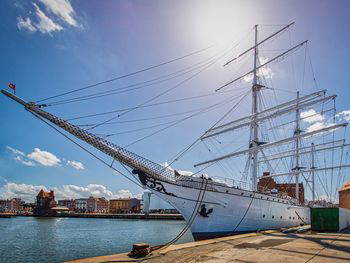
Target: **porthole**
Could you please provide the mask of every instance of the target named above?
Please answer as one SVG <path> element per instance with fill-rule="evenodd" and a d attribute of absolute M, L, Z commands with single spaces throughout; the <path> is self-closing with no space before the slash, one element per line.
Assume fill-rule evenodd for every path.
<path fill-rule="evenodd" d="M 230 191 L 226 190 L 226 194 L 227 193 Z"/>
<path fill-rule="evenodd" d="M 265 218 L 265 215 L 263 215 L 263 218 Z"/>
<path fill-rule="evenodd" d="M 259 197 L 262 199 L 263 197 L 264 196 Z"/>
<path fill-rule="evenodd" d="M 276 199 L 273 198 L 272 200 L 274 201 Z"/>
<path fill-rule="evenodd" d="M 282 216 L 280 216 L 280 219 L 282 219 Z"/>
<path fill-rule="evenodd" d="M 293 217 L 293 219 L 294 221 L 295 217 Z"/>
<path fill-rule="evenodd" d="M 274 218 L 274 216 L 271 217 Z"/>
<path fill-rule="evenodd" d="M 250 197 L 252 197 L 252 194 L 250 194 Z"/>
<path fill-rule="evenodd" d="M 291 217 L 288 218 L 291 219 Z"/>
<path fill-rule="evenodd" d="M 269 198 L 266 199 L 269 200 Z"/>

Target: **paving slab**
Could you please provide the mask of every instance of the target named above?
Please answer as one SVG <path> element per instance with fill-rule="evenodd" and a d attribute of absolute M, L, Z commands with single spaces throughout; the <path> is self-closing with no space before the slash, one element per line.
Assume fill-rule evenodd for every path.
<path fill-rule="evenodd" d="M 175 262 L 184 263 L 200 262 L 211 263 L 241 262 L 246 263 L 264 262 L 269 263 L 279 262 L 288 263 L 311 262 L 309 263 L 338 262 L 350 262 L 350 229 L 341 233 L 315 233 L 311 232 L 302 234 L 290 233 L 283 233 L 276 231 L 266 231 L 263 233 L 254 233 L 201 241 L 175 245 L 155 251 L 148 257 L 141 259 L 133 259 L 128 257 L 127 253 L 72 261 L 76 263 L 117 262 L 136 262 L 159 263 Z"/>

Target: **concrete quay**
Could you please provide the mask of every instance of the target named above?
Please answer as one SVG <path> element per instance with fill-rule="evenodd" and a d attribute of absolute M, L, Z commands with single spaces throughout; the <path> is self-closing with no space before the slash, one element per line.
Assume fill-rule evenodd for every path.
<path fill-rule="evenodd" d="M 183 218 L 181 214 L 101 214 L 87 213 L 84 213 L 80 214 L 66 214 L 56 215 L 57 217 L 84 218 L 102 218 L 121 219 L 138 219 L 159 220 L 183 220 Z"/>
<path fill-rule="evenodd" d="M 183 218 L 181 214 L 134 214 L 111 214 L 79 213 L 71 213 L 73 214 L 66 213 L 62 213 L 64 214 L 51 215 L 46 217 L 58 217 L 79 218 L 99 218 L 120 219 L 134 219 L 153 220 L 183 220 Z M 36 216 L 34 215 L 19 215 L 22 216 Z M 45 217 L 47 216 L 42 216 Z"/>
<path fill-rule="evenodd" d="M 9 218 L 14 217 L 17 215 L 13 213 L 0 213 L 0 218 Z"/>
<path fill-rule="evenodd" d="M 181 263 L 194 262 L 222 263 L 231 262 L 251 263 L 260 262 L 268 263 L 273 262 L 293 263 L 310 262 L 316 263 L 327 262 L 350 262 L 350 230 L 346 230 L 339 233 L 320 233 L 310 232 L 304 233 L 292 232 L 284 233 L 277 231 L 267 231 L 260 233 L 245 234 L 213 239 L 170 246 L 153 252 L 148 257 L 140 259 L 134 259 L 127 256 L 127 253 L 76 260 L 69 262 L 80 263 L 115 262 L 136 262 L 159 263 L 177 262 Z"/>

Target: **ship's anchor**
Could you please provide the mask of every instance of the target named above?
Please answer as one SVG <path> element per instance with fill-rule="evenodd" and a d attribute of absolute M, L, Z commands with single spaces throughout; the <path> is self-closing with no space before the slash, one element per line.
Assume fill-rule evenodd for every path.
<path fill-rule="evenodd" d="M 204 204 L 202 204 L 200 210 L 198 212 L 201 216 L 206 217 L 213 212 L 213 208 L 211 208 L 207 210 L 206 205 Z"/>

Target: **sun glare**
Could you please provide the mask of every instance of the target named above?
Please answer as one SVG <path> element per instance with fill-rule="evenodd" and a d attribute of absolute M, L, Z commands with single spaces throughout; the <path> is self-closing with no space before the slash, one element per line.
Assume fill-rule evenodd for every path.
<path fill-rule="evenodd" d="M 241 3 L 234 1 L 228 1 L 223 5 L 219 5 L 214 1 L 204 5 L 197 6 L 194 16 L 194 28 L 198 41 L 202 44 L 226 45 L 235 40 L 237 35 L 241 35 L 243 31 L 246 31 L 249 25 L 249 22 L 245 13 L 240 11 Z M 251 20 L 251 26 L 253 26 L 255 22 Z"/>

